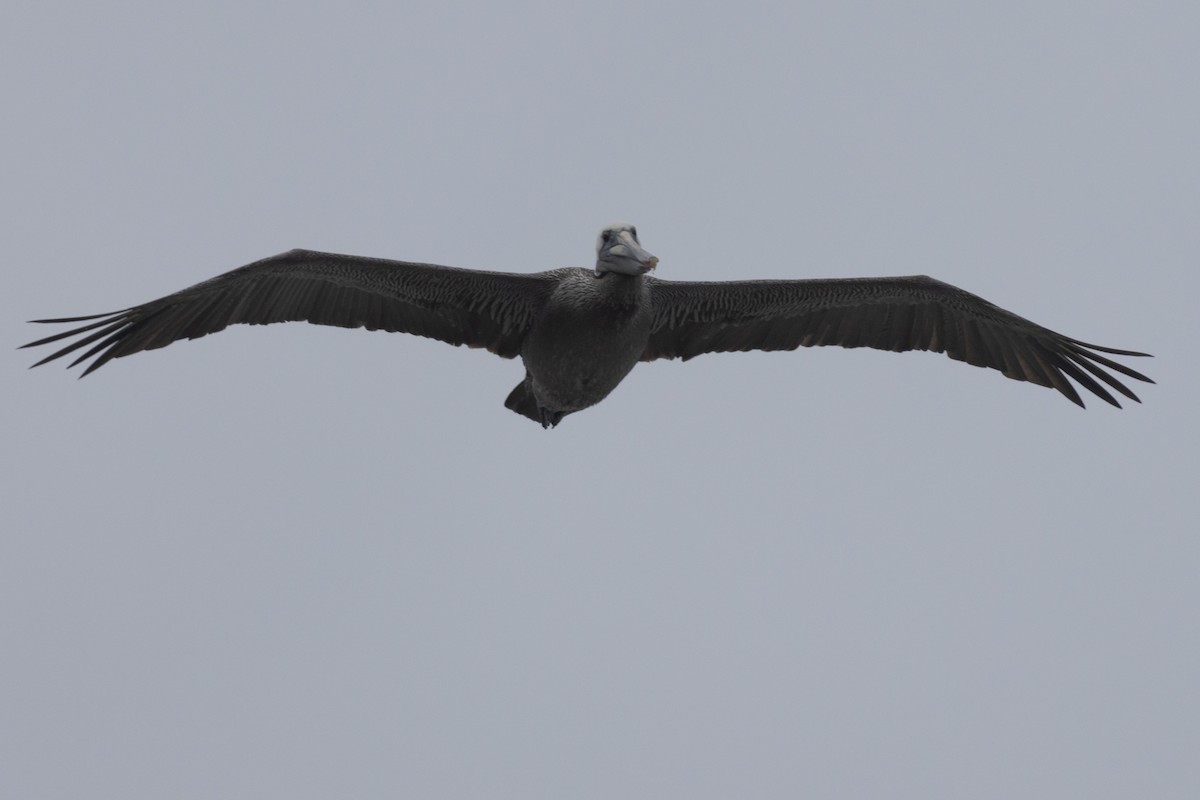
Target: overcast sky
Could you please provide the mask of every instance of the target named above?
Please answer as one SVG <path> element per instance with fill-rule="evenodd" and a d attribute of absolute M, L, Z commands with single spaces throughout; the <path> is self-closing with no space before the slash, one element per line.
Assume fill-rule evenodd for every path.
<path fill-rule="evenodd" d="M 1195 3 L 585 3 L 35 3 L 16 0 L 0 16 L 5 290 L 0 543 L 0 796 L 11 798 L 1200 797 L 1200 559 L 1196 425 L 1200 214 L 1200 14 Z M 1120 412 L 1097 400 L 1084 412 L 1051 391 L 933 355 L 820 349 L 641 364 L 607 401 L 548 432 L 503 408 L 521 364 L 415 337 L 297 325 L 242 328 L 114 362 L 83 381 L 15 346 L 51 332 L 24 320 L 124 309 L 293 246 L 516 272 L 592 263 L 597 230 L 614 219 L 635 222 L 664 279 L 933 275 L 1081 340 L 1156 354 L 1132 364 L 1158 380 Z"/>

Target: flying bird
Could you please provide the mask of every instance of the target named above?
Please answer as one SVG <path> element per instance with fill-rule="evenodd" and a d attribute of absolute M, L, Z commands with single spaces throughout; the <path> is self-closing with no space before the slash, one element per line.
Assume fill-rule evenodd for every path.
<path fill-rule="evenodd" d="M 793 350 L 801 346 L 867 347 L 892 351 L 927 350 L 1058 391 L 1080 407 L 1085 404 L 1068 378 L 1115 407 L 1121 406 L 1105 386 L 1139 403 L 1137 396 L 1108 370 L 1151 384 L 1152 379 L 1101 354 L 1134 357 L 1148 354 L 1089 344 L 1049 330 L 952 285 L 924 276 L 836 279 L 676 282 L 648 276 L 659 261 L 642 247 L 635 226 L 619 223 L 606 226 L 599 234 L 595 269 L 563 268 L 529 274 L 500 273 L 296 249 L 260 260 L 164 297 L 119 312 L 33 321 L 39 323 L 88 323 L 24 345 L 29 348 L 79 336 L 32 366 L 38 366 L 92 345 L 68 366 L 88 361 L 83 376 L 116 358 L 221 331 L 231 324 L 268 324 L 288 321 L 416 334 L 452 344 L 483 348 L 504 358 L 522 358 L 526 376 L 506 398 L 506 407 L 551 429 L 568 414 L 596 405 L 613 391 L 639 361 L 693 357 L 710 352 Z"/>

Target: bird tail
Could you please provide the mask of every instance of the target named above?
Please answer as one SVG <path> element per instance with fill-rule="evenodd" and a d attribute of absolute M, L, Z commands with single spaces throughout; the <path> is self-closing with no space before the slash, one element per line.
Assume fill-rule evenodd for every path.
<path fill-rule="evenodd" d="M 528 377 L 515 387 L 505 401 L 505 406 L 515 412 L 541 424 L 545 428 L 552 428 L 564 417 L 564 412 L 555 412 L 543 409 L 538 404 L 531 389 L 530 381 Z"/>

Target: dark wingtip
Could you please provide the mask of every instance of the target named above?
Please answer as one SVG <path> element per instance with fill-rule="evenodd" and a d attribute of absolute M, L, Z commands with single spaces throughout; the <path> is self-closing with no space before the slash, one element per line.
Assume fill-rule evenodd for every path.
<path fill-rule="evenodd" d="M 1111 354 L 1136 357 L 1154 357 L 1152 354 L 1136 351 L 1125 350 L 1102 346 L 1089 343 L 1069 337 L 1062 337 L 1071 343 L 1091 349 Z"/>
<path fill-rule="evenodd" d="M 55 318 L 28 320 L 27 322 L 31 324 L 56 324 L 69 323 L 93 320 L 116 315 L 130 309 L 123 309 L 118 311 L 82 316 L 62 318 Z"/>
<path fill-rule="evenodd" d="M 45 364 L 54 359 L 55 355 L 51 355 L 44 358 L 36 362 L 28 367 L 28 369 L 32 369 Z M 25 345 L 21 347 L 27 347 L 31 345 Z"/>
<path fill-rule="evenodd" d="M 41 345 L 53 340 L 52 336 L 23 344 L 18 346 L 17 349 L 25 349 Z M 35 320 L 30 322 L 36 322 Z"/>

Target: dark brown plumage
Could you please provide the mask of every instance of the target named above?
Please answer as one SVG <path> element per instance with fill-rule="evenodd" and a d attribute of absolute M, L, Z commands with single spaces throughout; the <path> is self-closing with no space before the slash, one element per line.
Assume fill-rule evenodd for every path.
<path fill-rule="evenodd" d="M 1008 377 L 1054 388 L 1081 407 L 1084 403 L 1068 378 L 1117 408 L 1119 403 L 1106 387 L 1137 402 L 1137 396 L 1108 370 L 1151 384 L 1150 378 L 1101 354 L 1139 357 L 1147 354 L 1092 345 L 1055 333 L 958 288 L 927 277 L 709 282 L 671 282 L 643 275 L 658 261 L 642 249 L 632 226 L 614 225 L 602 231 L 596 271 L 567 268 L 532 274 L 499 273 L 299 250 L 264 259 L 159 299 L 114 313 L 35 321 L 41 323 L 89 323 L 24 345 L 33 347 L 79 336 L 33 366 L 84 350 L 69 366 L 89 361 L 84 376 L 115 358 L 216 332 L 232 324 L 266 324 L 289 321 L 410 333 L 454 344 L 481 347 L 506 358 L 523 356 L 527 378 L 510 393 L 506 406 L 550 428 L 565 415 L 597 403 L 616 387 L 638 360 L 689 358 L 708 352 L 793 349 L 821 345 L 944 352 L 954 359 L 1000 371 Z"/>
<path fill-rule="evenodd" d="M 689 358 L 708 352 L 793 350 L 801 346 L 865 347 L 896 352 L 922 350 L 945 353 L 952 359 L 999 370 L 1007 377 L 1055 388 L 1082 408 L 1084 404 L 1066 375 L 1117 408 L 1120 404 L 1093 376 L 1135 402 L 1140 398 L 1101 366 L 1138 380 L 1153 383 L 1147 376 L 1097 353 L 1142 357 L 1149 354 L 1094 345 L 1063 336 L 1005 310 L 973 294 L 926 276 L 905 277 L 727 282 L 654 282 L 655 324 L 643 359 Z"/>

